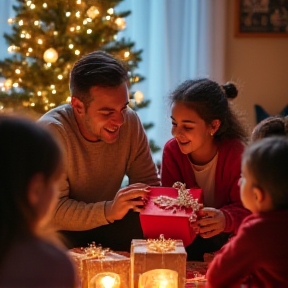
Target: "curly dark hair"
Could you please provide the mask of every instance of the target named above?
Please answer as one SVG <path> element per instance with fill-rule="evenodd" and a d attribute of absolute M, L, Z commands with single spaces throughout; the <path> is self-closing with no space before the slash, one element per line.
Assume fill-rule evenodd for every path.
<path fill-rule="evenodd" d="M 288 136 L 288 116 L 284 117 L 280 116 L 271 116 L 267 118 L 266 118 L 256 125 L 252 132 L 251 141 L 254 142 L 263 138 L 271 136 Z"/>
<path fill-rule="evenodd" d="M 128 82 L 128 77 L 127 70 L 125 64 L 121 60 L 117 59 L 111 55 L 104 51 L 99 50 L 90 53 L 84 56 L 78 61 L 74 64 L 70 74 L 70 89 L 71 95 L 77 98 L 83 102 L 86 110 L 88 108 L 91 101 L 90 91 L 91 87 L 97 86 L 106 87 L 115 87 L 121 84 L 126 81 Z"/>
<path fill-rule="evenodd" d="M 213 120 L 218 119 L 221 123 L 218 131 L 214 134 L 214 138 L 218 140 L 222 140 L 226 138 L 237 138 L 247 143 L 248 139 L 248 134 L 244 125 L 241 124 L 235 111 L 231 109 L 228 99 L 232 99 L 237 97 L 238 93 L 236 86 L 231 82 L 221 86 L 217 83 L 206 78 L 200 78 L 202 79 L 188 80 L 179 85 L 176 89 L 170 96 L 170 102 L 171 106 L 175 102 L 183 102 L 196 112 L 208 125 L 212 123 Z"/>

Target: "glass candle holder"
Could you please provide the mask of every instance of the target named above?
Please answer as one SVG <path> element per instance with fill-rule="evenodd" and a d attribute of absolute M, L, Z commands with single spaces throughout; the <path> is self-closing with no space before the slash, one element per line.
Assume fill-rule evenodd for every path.
<path fill-rule="evenodd" d="M 178 288 L 178 274 L 176 271 L 168 269 L 156 269 L 145 272 L 141 276 L 140 274 L 138 288 Z"/>
<path fill-rule="evenodd" d="M 89 287 L 90 288 L 119 288 L 120 286 L 120 276 L 116 273 L 108 272 L 105 272 L 97 274 L 90 280 Z"/>

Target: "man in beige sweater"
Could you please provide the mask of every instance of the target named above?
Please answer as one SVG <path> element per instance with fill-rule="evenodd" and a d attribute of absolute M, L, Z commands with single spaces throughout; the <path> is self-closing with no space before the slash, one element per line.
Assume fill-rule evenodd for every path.
<path fill-rule="evenodd" d="M 74 66 L 70 75 L 71 104 L 66 104 L 51 110 L 41 117 L 39 122 L 50 129 L 60 142 L 63 148 L 67 163 L 67 174 L 63 183 L 54 219 L 54 225 L 68 238 L 68 247 L 85 246 L 93 241 L 115 250 L 129 251 L 131 240 L 143 237 L 139 219 L 139 212 L 149 194 L 149 186 L 161 185 L 152 159 L 146 135 L 142 125 L 136 113 L 127 106 L 129 101 L 127 84 L 128 80 L 126 68 L 116 59 L 103 51 L 95 51 L 81 58 Z M 130 185 L 125 188 L 120 189 L 124 175 L 128 176 Z"/>

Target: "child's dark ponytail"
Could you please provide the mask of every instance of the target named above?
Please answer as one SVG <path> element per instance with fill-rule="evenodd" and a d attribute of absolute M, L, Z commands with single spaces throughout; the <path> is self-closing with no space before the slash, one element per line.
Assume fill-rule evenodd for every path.
<path fill-rule="evenodd" d="M 233 99 L 237 97 L 238 93 L 238 92 L 237 88 L 235 84 L 231 82 L 227 82 L 226 84 L 222 85 L 222 87 L 224 91 L 224 93 L 228 99 Z"/>

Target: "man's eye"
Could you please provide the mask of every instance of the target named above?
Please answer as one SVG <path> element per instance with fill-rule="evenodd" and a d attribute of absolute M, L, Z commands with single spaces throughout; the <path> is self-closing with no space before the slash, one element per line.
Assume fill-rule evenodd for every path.
<path fill-rule="evenodd" d="M 105 116 L 109 116 L 113 114 L 113 112 L 101 112 L 100 111 L 101 115 Z"/>
<path fill-rule="evenodd" d="M 176 126 L 175 127 L 178 125 L 174 122 L 172 122 L 172 126 Z"/>

